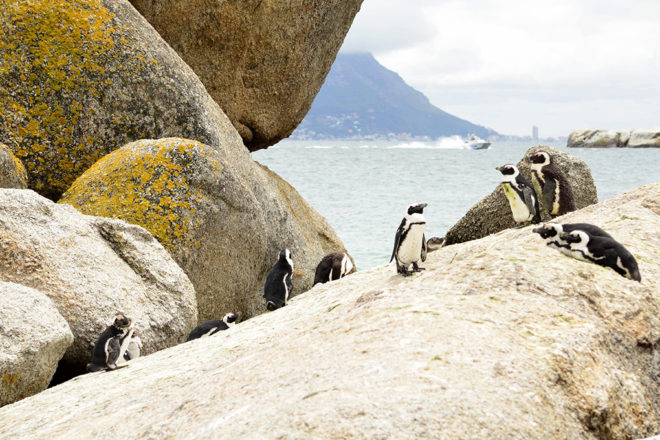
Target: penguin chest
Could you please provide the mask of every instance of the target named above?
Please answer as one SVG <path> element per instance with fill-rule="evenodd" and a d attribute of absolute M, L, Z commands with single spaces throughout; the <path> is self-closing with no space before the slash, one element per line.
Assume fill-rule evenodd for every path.
<path fill-rule="evenodd" d="M 400 244 L 397 257 L 400 263 L 407 265 L 420 260 L 423 238 L 425 230 L 425 223 L 416 223 L 411 225 L 408 232 Z"/>
<path fill-rule="evenodd" d="M 519 193 L 508 183 L 502 183 L 503 190 L 508 201 L 512 212 L 513 217 L 516 222 L 525 222 L 530 220 L 533 216 L 530 212 L 527 206 Z"/>

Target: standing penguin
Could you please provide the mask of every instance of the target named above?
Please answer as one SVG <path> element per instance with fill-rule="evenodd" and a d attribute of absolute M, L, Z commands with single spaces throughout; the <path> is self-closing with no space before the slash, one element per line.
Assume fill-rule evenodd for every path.
<path fill-rule="evenodd" d="M 531 160 L 532 177 L 540 192 L 545 208 L 552 217 L 559 216 L 577 210 L 571 187 L 566 176 L 563 172 L 554 162 L 549 153 L 543 151 L 539 151 L 532 155 Z"/>
<path fill-rule="evenodd" d="M 423 210 L 427 205 L 426 203 L 410 204 L 403 219 L 396 232 L 393 252 L 390 261 L 396 258 L 397 273 L 407 276 L 425 269 L 418 266 L 418 261 L 426 261 L 427 249 L 427 243 L 424 235 L 426 223 Z M 412 271 L 407 269 L 412 263 Z"/>
<path fill-rule="evenodd" d="M 534 190 L 528 181 L 522 175 L 516 166 L 508 164 L 503 166 L 494 168 L 502 174 L 502 179 L 501 184 L 511 209 L 514 221 L 518 223 L 524 223 L 528 222 L 537 223 L 541 221 L 539 209 L 538 200 Z"/>
<path fill-rule="evenodd" d="M 315 273 L 314 285 L 339 279 L 352 272 L 354 268 L 354 266 L 349 255 L 345 253 L 332 253 L 324 256 L 316 268 Z"/>
<path fill-rule="evenodd" d="M 584 230 L 576 229 L 569 233 L 565 232 L 560 234 L 560 238 L 566 241 L 573 252 L 572 257 L 597 264 L 605 267 L 609 267 L 619 274 L 629 279 L 641 282 L 641 276 L 639 272 L 637 263 L 634 257 L 626 248 L 611 237 L 595 236 L 590 234 Z"/>
<path fill-rule="evenodd" d="M 123 361 L 126 362 L 137 358 L 141 355 L 142 343 L 141 338 L 140 338 L 136 329 L 132 329 L 130 333 L 123 339 L 129 341 L 126 345 L 126 349 L 124 350 Z M 124 345 L 122 342 L 122 346 Z"/>
<path fill-rule="evenodd" d="M 212 335 L 220 331 L 226 330 L 235 325 L 238 318 L 236 314 L 232 313 L 228 313 L 220 320 L 212 320 L 206 321 L 194 328 L 189 335 L 186 342 L 196 339 Z"/>
<path fill-rule="evenodd" d="M 118 368 L 117 362 L 123 354 L 121 351 L 123 338 L 127 335 L 133 323 L 132 319 L 122 313 L 118 313 L 115 317 L 113 324 L 107 327 L 100 335 L 94 347 L 92 354 L 92 362 L 87 365 L 87 371 L 94 372 L 106 369 L 114 369 Z"/>
<path fill-rule="evenodd" d="M 268 273 L 264 288 L 264 297 L 266 301 L 266 308 L 271 311 L 279 308 L 285 306 L 293 289 L 292 277 L 294 266 L 291 256 L 291 252 L 287 249 L 283 249 L 279 254 L 278 260 Z"/>
<path fill-rule="evenodd" d="M 612 238 L 612 236 L 597 226 L 585 223 L 562 224 L 556 223 L 547 223 L 532 230 L 533 233 L 537 233 L 546 241 L 546 245 L 563 253 L 569 256 L 578 258 L 580 257 L 572 254 L 577 251 L 572 251 L 567 241 L 564 240 L 559 236 L 563 233 L 568 233 L 580 229 L 592 236 L 598 236 Z"/>

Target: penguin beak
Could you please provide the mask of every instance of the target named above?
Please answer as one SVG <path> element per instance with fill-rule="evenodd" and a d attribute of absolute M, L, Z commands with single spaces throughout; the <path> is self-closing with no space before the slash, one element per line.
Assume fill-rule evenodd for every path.
<path fill-rule="evenodd" d="M 544 231 L 542 230 L 545 229 L 541 226 L 542 227 L 537 227 L 532 230 L 533 233 L 537 233 L 539 234 Z"/>
<path fill-rule="evenodd" d="M 425 208 L 429 205 L 427 203 L 423 203 L 419 205 L 420 207 Z"/>
<path fill-rule="evenodd" d="M 502 167 L 500 166 L 499 166 L 494 169 L 500 172 L 502 171 Z"/>
<path fill-rule="evenodd" d="M 571 235 L 567 233 L 563 232 L 559 234 L 559 236 L 562 240 L 569 241 L 570 241 L 571 237 Z"/>

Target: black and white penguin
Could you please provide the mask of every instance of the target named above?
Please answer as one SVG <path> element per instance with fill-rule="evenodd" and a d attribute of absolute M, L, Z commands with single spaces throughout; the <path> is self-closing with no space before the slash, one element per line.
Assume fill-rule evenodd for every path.
<path fill-rule="evenodd" d="M 501 185 L 503 189 L 510 206 L 514 221 L 518 223 L 524 223 L 528 222 L 537 223 L 541 222 L 538 200 L 534 190 L 531 185 L 522 175 L 516 166 L 509 164 L 496 168 L 502 175 Z"/>
<path fill-rule="evenodd" d="M 444 241 L 445 241 L 444 237 L 431 237 L 426 241 L 427 247 L 427 253 L 429 253 L 437 250 L 444 246 Z"/>
<path fill-rule="evenodd" d="M 571 187 L 566 176 L 563 172 L 554 162 L 549 153 L 540 151 L 531 156 L 531 168 L 533 181 L 536 185 L 544 204 L 545 208 L 552 217 L 560 216 L 577 209 Z"/>
<path fill-rule="evenodd" d="M 315 273 L 314 285 L 339 279 L 347 275 L 353 271 L 354 267 L 353 263 L 349 255 L 345 253 L 332 253 L 323 257 L 316 268 Z"/>
<path fill-rule="evenodd" d="M 555 223 L 547 223 L 532 230 L 533 233 L 537 233 L 546 241 L 546 245 L 563 253 L 566 255 L 580 259 L 578 255 L 573 255 L 576 251 L 572 251 L 567 241 L 564 240 L 559 236 L 563 233 L 568 233 L 580 229 L 592 236 L 598 236 L 612 238 L 610 234 L 595 225 L 584 223 L 563 224 Z"/>
<path fill-rule="evenodd" d="M 426 261 L 427 249 L 427 243 L 424 235 L 426 224 L 423 210 L 427 205 L 426 203 L 410 204 L 403 219 L 396 232 L 393 252 L 390 261 L 396 259 L 397 272 L 405 276 L 408 276 L 414 273 L 425 269 L 418 266 L 418 261 Z M 412 263 L 412 271 L 408 269 Z"/>
<path fill-rule="evenodd" d="M 122 313 L 118 313 L 115 317 L 113 324 L 107 327 L 101 334 L 97 340 L 92 353 L 92 362 L 87 365 L 87 371 L 92 372 L 99 371 L 105 369 L 114 369 L 118 368 L 117 362 L 123 354 L 121 351 L 123 339 L 129 332 L 133 323 L 132 319 Z"/>
<path fill-rule="evenodd" d="M 194 328 L 189 335 L 186 342 L 196 339 L 206 337 L 214 334 L 220 331 L 227 330 L 236 324 L 238 319 L 237 315 L 233 313 L 228 313 L 220 320 L 212 320 L 206 321 Z"/>
<path fill-rule="evenodd" d="M 629 279 L 641 282 L 641 276 L 639 272 L 637 263 L 633 255 L 622 245 L 611 237 L 597 236 L 592 235 L 581 229 L 577 229 L 570 232 L 564 232 L 560 234 L 560 238 L 568 243 L 573 257 L 613 269 L 617 273 Z"/>
<path fill-rule="evenodd" d="M 125 350 L 119 350 L 124 352 L 123 358 L 124 362 L 127 362 L 134 359 L 140 357 L 142 348 L 142 343 L 141 339 L 138 334 L 137 330 L 133 328 L 129 333 L 123 340 L 127 342 Z M 124 343 L 121 344 L 124 346 Z"/>
<path fill-rule="evenodd" d="M 272 267 L 267 276 L 264 288 L 264 297 L 266 301 L 266 308 L 271 311 L 279 308 L 285 306 L 290 296 L 293 289 L 292 276 L 294 268 L 294 264 L 289 249 L 285 249 L 280 252 L 276 264 Z"/>

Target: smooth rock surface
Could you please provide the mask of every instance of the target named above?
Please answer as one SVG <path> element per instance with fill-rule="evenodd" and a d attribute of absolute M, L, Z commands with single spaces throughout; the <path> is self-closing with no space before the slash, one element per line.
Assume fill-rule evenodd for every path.
<path fill-rule="evenodd" d="M 29 174 L 29 187 L 54 200 L 85 170 L 104 155 L 135 139 L 180 136 L 198 140 L 211 145 L 231 143 L 242 149 L 240 137 L 194 73 L 127 0 L 38 0 L 29 2 L 0 0 L 0 58 L 5 60 L 0 75 L 0 138 L 23 162 Z"/>
<path fill-rule="evenodd" d="M 74 374 L 82 371 L 91 358 L 91 351 L 99 335 L 113 321 L 115 313 L 122 311 L 135 320 L 144 344 L 143 352 L 147 354 L 173 345 L 184 340 L 197 321 L 195 293 L 192 285 L 184 273 L 160 244 L 143 228 L 118 220 L 85 216 L 70 206 L 56 204 L 30 190 L 3 189 L 0 193 L 0 278 L 40 290 L 48 296 L 68 323 L 75 338 L 63 359 L 63 368 Z"/>
<path fill-rule="evenodd" d="M 119 218 L 146 228 L 165 246 L 195 286 L 200 320 L 219 319 L 229 312 L 240 313 L 243 320 L 266 310 L 262 292 L 266 274 L 275 262 L 281 249 L 290 248 L 295 266 L 293 296 L 312 287 L 316 265 L 327 252 L 346 250 L 329 225 L 291 186 L 270 170 L 255 163 L 244 148 L 239 151 L 226 147 L 219 151 L 198 142 L 184 139 L 169 138 L 156 140 L 142 140 L 127 145 L 102 159 L 79 178 L 63 196 L 60 202 L 70 204 L 87 214 Z"/>
<path fill-rule="evenodd" d="M 196 73 L 239 132 L 250 151 L 265 148 L 290 135 L 306 114 L 325 79 L 355 15 L 361 6 L 362 0 L 329 1 L 325 0 L 222 0 L 214 2 L 202 2 L 190 0 L 131 0 L 131 2 Z"/>
<path fill-rule="evenodd" d="M 5 144 L 0 143 L 0 188 L 14 188 L 23 189 L 27 188 L 27 173 L 22 163 Z"/>
<path fill-rule="evenodd" d="M 73 341 L 73 335 L 66 321 L 60 314 L 52 301 L 44 294 L 32 288 L 9 282 L 0 281 L 0 406 L 5 405 L 42 391 L 47 388 L 60 360 Z"/>
<path fill-rule="evenodd" d="M 512 216 L 510 207 L 500 183 L 493 192 L 478 202 L 446 233 L 445 244 L 454 244 L 476 239 L 510 228 L 518 226 Z M 529 149 L 517 165 L 520 171 L 528 181 L 532 183 L 530 167 L 531 156 L 538 151 L 545 151 L 551 154 L 557 164 L 566 175 L 571 185 L 576 203 L 578 209 L 598 202 L 597 191 L 589 168 L 585 162 L 576 157 L 547 146 L 537 146 Z M 549 220 L 550 217 L 540 204 L 541 216 L 544 221 Z M 496 170 L 491 172 L 499 174 Z"/>
<path fill-rule="evenodd" d="M 4 438 L 193 439 L 302 438 L 603 439 L 642 438 L 660 432 L 660 300 L 660 182 L 565 216 L 567 222 L 592 222 L 604 228 L 628 248 L 638 260 L 643 282 L 627 281 L 612 270 L 566 257 L 551 249 L 529 227 L 506 231 L 478 240 L 443 248 L 429 255 L 425 271 L 408 279 L 397 275 L 393 264 L 357 273 L 337 281 L 319 285 L 281 309 L 246 321 L 216 336 L 187 343 L 136 360 L 127 368 L 109 373 L 87 375 L 0 409 L 0 437 Z"/>
<path fill-rule="evenodd" d="M 660 130 L 574 130 L 569 136 L 567 143 L 567 147 L 582 148 L 621 148 L 625 147 L 634 148 L 648 148 L 653 147 L 660 148 Z"/>

